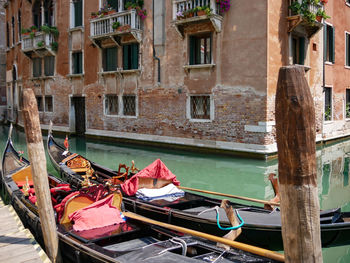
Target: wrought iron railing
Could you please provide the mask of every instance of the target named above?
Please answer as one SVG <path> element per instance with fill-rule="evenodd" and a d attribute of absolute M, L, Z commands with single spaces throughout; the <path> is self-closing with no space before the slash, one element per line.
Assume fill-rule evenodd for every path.
<path fill-rule="evenodd" d="M 112 33 L 116 30 L 112 27 L 114 22 L 119 22 L 121 26 L 129 25 L 131 30 L 132 29 L 141 29 L 141 25 L 140 18 L 137 14 L 136 9 L 131 9 L 133 10 L 128 10 L 104 16 L 104 17 L 97 18 L 91 19 L 90 24 L 90 36 L 94 38 L 101 36 L 107 35 Z"/>

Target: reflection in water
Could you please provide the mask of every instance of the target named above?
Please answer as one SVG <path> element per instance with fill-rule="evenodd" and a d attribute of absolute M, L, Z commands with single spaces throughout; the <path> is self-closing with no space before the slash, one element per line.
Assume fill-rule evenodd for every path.
<path fill-rule="evenodd" d="M 88 140 L 82 137 L 71 137 L 69 143 L 71 151 L 79 153 L 100 164 L 116 170 L 120 162 L 131 166 L 131 160 L 135 160 L 136 166 L 141 169 L 147 166 L 156 159 L 160 158 L 178 178 L 184 186 L 209 190 L 267 200 L 273 197 L 273 191 L 270 183 L 267 178 L 270 172 L 277 173 L 278 165 L 276 160 L 267 162 L 258 160 L 252 160 L 201 154 L 195 154 L 182 151 L 169 151 L 161 149 L 123 145 L 104 141 Z M 319 197 L 321 209 L 341 207 L 343 211 L 350 211 L 350 192 L 349 177 L 350 153 L 350 141 L 346 141 L 317 150 L 317 169 Z M 324 262 L 350 262 L 350 246 L 341 246 L 343 247 L 327 248 L 323 249 Z M 24 133 L 14 129 L 12 137 L 17 150 L 26 150 Z M 0 140 L 0 148 L 4 149 L 7 137 L 8 127 L 0 126 L 0 132 L 2 136 Z M 48 170 L 52 173 L 56 172 L 48 161 Z M 63 145 L 64 137 L 54 136 Z M 47 138 L 44 136 L 45 144 Z"/>

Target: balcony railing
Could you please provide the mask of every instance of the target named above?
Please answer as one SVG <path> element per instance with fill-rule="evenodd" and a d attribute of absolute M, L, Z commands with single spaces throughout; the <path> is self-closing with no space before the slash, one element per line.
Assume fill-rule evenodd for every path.
<path fill-rule="evenodd" d="M 216 0 L 173 0 L 173 20 L 177 20 L 177 15 L 180 11 L 182 13 L 188 10 L 198 7 L 202 7 L 206 6 L 210 8 L 212 10 L 212 14 L 220 15 L 219 14 L 219 9 Z"/>
<path fill-rule="evenodd" d="M 29 52 L 41 49 L 46 49 L 50 51 L 53 51 L 51 45 L 55 40 L 53 34 L 49 33 L 40 32 L 36 32 L 34 37 L 32 39 L 29 35 L 27 36 L 22 36 L 22 51 L 25 52 Z"/>
<path fill-rule="evenodd" d="M 140 30 L 141 26 L 140 17 L 137 15 L 136 10 L 132 9 L 133 10 L 128 10 L 120 12 L 105 16 L 101 18 L 97 18 L 91 19 L 90 24 L 90 37 L 94 39 L 101 38 L 111 35 L 118 34 L 121 32 L 112 28 L 114 22 L 119 22 L 122 26 L 126 26 L 126 25 L 130 26 L 130 31 L 136 30 Z"/>

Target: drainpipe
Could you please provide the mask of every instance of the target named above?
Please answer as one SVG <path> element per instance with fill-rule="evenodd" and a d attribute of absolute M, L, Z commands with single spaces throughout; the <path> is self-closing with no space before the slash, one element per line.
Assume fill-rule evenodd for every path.
<path fill-rule="evenodd" d="M 152 3 L 152 10 L 153 26 L 152 24 L 153 28 L 152 33 L 153 49 L 153 58 L 158 61 L 158 84 L 160 83 L 161 77 L 160 79 L 161 73 L 160 58 L 156 56 L 156 53 L 154 45 L 154 20 L 155 22 L 154 17 L 154 1 L 156 0 L 153 0 Z"/>

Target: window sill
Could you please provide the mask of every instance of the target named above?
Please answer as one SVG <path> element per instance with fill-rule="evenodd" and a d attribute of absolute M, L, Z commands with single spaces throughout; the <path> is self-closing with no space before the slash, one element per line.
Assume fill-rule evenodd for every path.
<path fill-rule="evenodd" d="M 184 65 L 183 67 L 185 70 L 187 72 L 191 70 L 209 69 L 211 69 L 215 67 L 217 65 L 213 64 L 197 64 L 195 65 Z"/>
<path fill-rule="evenodd" d="M 84 26 L 77 26 L 79 27 L 74 27 L 69 29 L 69 33 L 70 33 L 78 31 L 84 32 Z"/>
<path fill-rule="evenodd" d="M 325 65 L 331 65 L 331 66 L 335 64 L 329 61 L 325 61 Z"/>
<path fill-rule="evenodd" d="M 121 118 L 130 119 L 137 119 L 137 116 L 131 116 L 123 115 L 118 116 Z"/>
<path fill-rule="evenodd" d="M 102 76 L 111 75 L 115 75 L 119 73 L 119 71 L 117 70 L 115 71 L 106 71 L 98 72 L 98 75 Z"/>
<path fill-rule="evenodd" d="M 212 120 L 210 119 L 189 119 L 190 122 L 207 123 L 212 122 Z"/>
<path fill-rule="evenodd" d="M 292 64 L 296 66 L 303 67 L 305 72 L 305 73 L 309 71 L 311 68 L 312 67 L 304 65 L 298 64 Z"/>
<path fill-rule="evenodd" d="M 130 74 L 137 73 L 141 73 L 141 70 L 139 69 L 131 69 L 129 70 L 120 70 L 120 73 L 123 74 Z"/>
<path fill-rule="evenodd" d="M 345 65 L 344 68 L 346 69 L 350 69 L 350 66 Z"/>
<path fill-rule="evenodd" d="M 349 7 L 350 7 L 350 3 L 345 2 L 345 4 Z"/>
<path fill-rule="evenodd" d="M 65 76 L 68 78 L 83 78 L 84 77 L 84 73 L 79 73 L 81 74 L 69 74 Z"/>
<path fill-rule="evenodd" d="M 54 80 L 54 76 L 41 76 L 39 77 L 33 77 L 29 80 L 35 81 L 36 80 L 45 80 L 50 79 Z"/>

